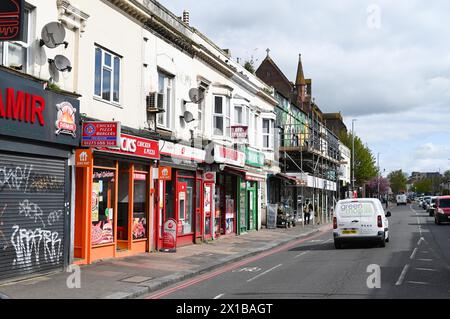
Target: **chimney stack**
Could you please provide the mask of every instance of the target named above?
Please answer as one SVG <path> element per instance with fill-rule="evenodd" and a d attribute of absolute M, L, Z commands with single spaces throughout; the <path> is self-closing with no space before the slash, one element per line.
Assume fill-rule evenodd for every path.
<path fill-rule="evenodd" d="M 183 17 L 182 21 L 186 24 L 189 25 L 190 23 L 190 15 L 189 11 L 185 10 L 183 12 Z"/>

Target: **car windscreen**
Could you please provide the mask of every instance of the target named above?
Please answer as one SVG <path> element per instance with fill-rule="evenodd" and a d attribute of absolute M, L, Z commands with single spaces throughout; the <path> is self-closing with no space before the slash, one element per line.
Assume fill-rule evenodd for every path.
<path fill-rule="evenodd" d="M 372 217 L 375 213 L 375 207 L 373 203 L 367 202 L 352 202 L 350 203 L 341 203 L 337 205 L 337 209 L 338 215 L 342 218 L 367 217 Z"/>
<path fill-rule="evenodd" d="M 442 208 L 450 208 L 450 199 L 441 199 L 439 203 L 439 207 Z"/>

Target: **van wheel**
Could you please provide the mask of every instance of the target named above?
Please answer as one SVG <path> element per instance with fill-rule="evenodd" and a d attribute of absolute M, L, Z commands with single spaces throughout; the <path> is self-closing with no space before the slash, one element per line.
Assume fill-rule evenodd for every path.
<path fill-rule="evenodd" d="M 338 241 L 334 241 L 335 250 L 336 249 L 342 249 L 342 244 L 339 242 Z"/>
<path fill-rule="evenodd" d="M 385 239 L 381 241 L 380 242 L 379 246 L 382 248 L 386 247 L 386 240 Z"/>

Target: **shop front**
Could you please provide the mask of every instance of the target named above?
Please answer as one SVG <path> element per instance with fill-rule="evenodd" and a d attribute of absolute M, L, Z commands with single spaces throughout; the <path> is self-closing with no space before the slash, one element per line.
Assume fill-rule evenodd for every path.
<path fill-rule="evenodd" d="M 238 208 L 239 218 L 239 224 L 238 226 L 239 234 L 251 231 L 258 230 L 261 217 L 261 184 L 266 182 L 266 176 L 262 169 L 264 166 L 264 162 L 265 158 L 263 153 L 246 147 L 245 152 L 245 167 L 243 176 L 239 178 L 238 183 L 238 200 L 240 204 Z"/>
<path fill-rule="evenodd" d="M 79 104 L 78 97 L 68 93 L 45 90 L 43 81 L 0 67 L 0 281 L 4 281 L 63 269 L 68 265 L 70 252 L 71 184 L 71 172 L 69 164 L 74 149 L 79 143 Z"/>
<path fill-rule="evenodd" d="M 159 147 L 157 141 L 126 134 L 120 134 L 120 148 L 102 148 L 79 150 L 76 155 L 84 158 L 85 165 L 76 169 L 76 205 L 74 251 L 74 256 L 77 264 L 89 264 L 96 260 L 108 258 L 122 257 L 151 251 L 152 245 L 152 218 L 154 197 L 153 168 L 157 166 L 159 158 Z"/>
<path fill-rule="evenodd" d="M 216 185 L 214 190 L 215 226 L 215 237 L 239 234 L 239 224 L 242 222 L 238 219 L 243 217 L 238 214 L 240 208 L 243 203 L 240 202 L 240 180 L 245 178 L 245 153 L 222 145 L 214 144 L 213 159 L 214 164 L 210 167 L 216 174 Z"/>
<path fill-rule="evenodd" d="M 173 218 L 177 223 L 177 234 L 176 245 L 180 247 L 203 241 L 206 237 L 211 235 L 211 207 L 204 204 L 208 197 L 211 204 L 211 193 L 215 183 L 209 182 L 206 188 L 202 169 L 198 166 L 205 162 L 206 151 L 196 148 L 161 140 L 159 146 L 161 157 L 157 184 L 158 194 L 158 201 L 156 202 L 157 220 L 155 226 L 157 249 L 164 249 L 164 226 L 167 221 Z M 208 220 L 205 214 L 205 210 L 209 215 Z"/>

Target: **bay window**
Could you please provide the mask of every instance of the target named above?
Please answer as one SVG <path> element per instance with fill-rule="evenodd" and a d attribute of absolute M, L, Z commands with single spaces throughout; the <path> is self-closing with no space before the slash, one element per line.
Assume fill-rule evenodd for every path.
<path fill-rule="evenodd" d="M 95 47 L 95 74 L 94 95 L 99 98 L 108 102 L 120 103 L 120 83 L 121 61 L 121 57 L 99 47 Z"/>
<path fill-rule="evenodd" d="M 173 77 L 163 72 L 158 72 L 158 108 L 164 110 L 164 112 L 158 114 L 157 121 L 158 126 L 164 128 L 171 129 L 171 115 L 174 110 L 173 87 Z"/>
<path fill-rule="evenodd" d="M 219 136 L 225 138 L 231 138 L 231 119 L 230 100 L 225 96 L 214 96 L 213 125 L 214 135 Z"/>

